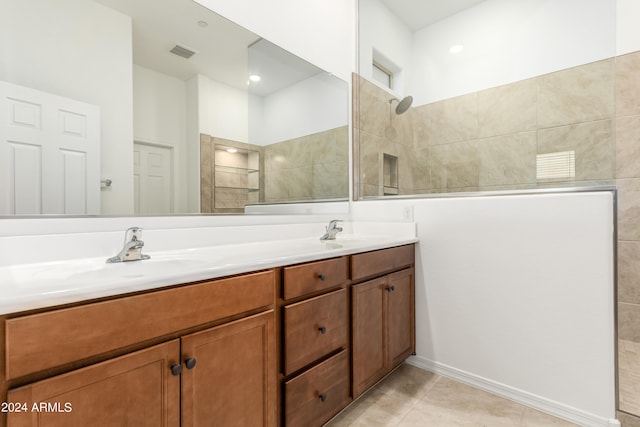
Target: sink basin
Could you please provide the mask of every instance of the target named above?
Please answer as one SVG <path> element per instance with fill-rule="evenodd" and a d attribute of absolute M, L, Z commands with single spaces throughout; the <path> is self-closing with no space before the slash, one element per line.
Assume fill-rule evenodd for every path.
<path fill-rule="evenodd" d="M 46 286 L 49 282 L 64 281 L 70 285 L 74 283 L 85 282 L 97 283 L 122 279 L 132 279 L 153 276 L 164 276 L 178 274 L 205 267 L 210 260 L 179 258 L 175 259 L 164 256 L 157 256 L 147 260 L 116 263 L 107 263 L 101 258 L 95 258 L 58 262 L 42 263 L 38 265 L 27 265 L 14 267 L 11 272 L 16 283 L 27 284 L 31 287 Z"/>

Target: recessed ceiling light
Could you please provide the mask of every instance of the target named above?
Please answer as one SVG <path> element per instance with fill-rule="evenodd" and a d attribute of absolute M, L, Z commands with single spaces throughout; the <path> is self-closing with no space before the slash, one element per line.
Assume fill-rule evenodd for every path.
<path fill-rule="evenodd" d="M 455 54 L 460 53 L 464 48 L 462 45 L 458 44 L 453 46 L 449 49 L 450 53 Z"/>
<path fill-rule="evenodd" d="M 230 153 L 236 153 L 238 150 L 234 148 L 227 148 L 226 151 Z"/>
<path fill-rule="evenodd" d="M 259 75 L 253 74 L 249 76 L 249 80 L 253 82 L 258 82 L 262 79 L 261 78 Z"/>
<path fill-rule="evenodd" d="M 204 28 L 208 27 L 208 23 L 205 21 L 202 20 L 197 22 L 197 25 L 203 28 Z"/>

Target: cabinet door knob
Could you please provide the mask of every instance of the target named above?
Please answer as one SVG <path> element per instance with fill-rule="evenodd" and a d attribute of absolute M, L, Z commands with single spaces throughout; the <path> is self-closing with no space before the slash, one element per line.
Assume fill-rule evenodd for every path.
<path fill-rule="evenodd" d="M 181 375 L 180 374 L 182 370 L 182 369 L 181 365 L 177 364 L 175 364 L 171 366 L 171 372 L 173 376 Z"/>
<path fill-rule="evenodd" d="M 324 274 L 318 274 L 318 278 L 322 281 L 324 281 L 326 279 L 326 275 Z"/>
<path fill-rule="evenodd" d="M 391 292 L 395 290 L 395 286 L 387 286 L 386 289 L 389 292 Z"/>
<path fill-rule="evenodd" d="M 326 393 L 323 393 L 319 395 L 320 400 L 323 402 L 325 402 L 327 398 L 327 397 Z"/>
<path fill-rule="evenodd" d="M 189 358 L 185 360 L 185 365 L 187 368 L 188 369 L 192 369 L 195 367 L 196 363 L 196 359 L 194 358 Z"/>
<path fill-rule="evenodd" d="M 318 330 L 322 333 L 320 334 L 325 334 L 326 332 L 326 327 L 324 326 L 319 327 Z"/>

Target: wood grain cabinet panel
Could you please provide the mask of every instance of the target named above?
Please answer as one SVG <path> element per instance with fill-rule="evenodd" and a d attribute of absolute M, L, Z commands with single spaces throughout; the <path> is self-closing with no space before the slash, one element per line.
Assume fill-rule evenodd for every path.
<path fill-rule="evenodd" d="M 317 365 L 285 383 L 285 405 L 286 409 L 285 422 L 289 427 L 300 426 L 309 427 L 320 426 L 344 407 L 350 402 L 349 383 L 349 353 L 345 350 L 331 358 Z"/>
<path fill-rule="evenodd" d="M 124 426 L 175 427 L 180 426 L 180 377 L 172 375 L 171 366 L 180 365 L 179 340 L 168 342 L 48 379 L 9 391 L 8 400 L 14 404 L 24 404 L 27 411 L 20 413 L 8 412 L 7 427 L 78 427 L 93 426 L 116 427 Z"/>
<path fill-rule="evenodd" d="M 348 344 L 348 302 L 346 289 L 339 290 L 284 307 L 285 352 L 284 359 L 285 375 L 288 375 L 302 368 L 323 356 Z"/>
<path fill-rule="evenodd" d="M 345 282 L 348 278 L 348 257 L 343 257 L 339 258 L 308 263 L 284 268 L 284 298 L 289 299 L 305 295 L 310 293 L 332 288 Z"/>
<path fill-rule="evenodd" d="M 270 270 L 245 275 L 220 279 L 95 303 L 14 318 L 6 320 L 6 378 L 11 379 L 111 351 L 185 329 L 264 307 L 272 306 L 275 302 L 275 273 Z"/>
<path fill-rule="evenodd" d="M 407 358 L 415 350 L 414 279 L 414 268 L 410 268 L 352 286 L 352 312 L 353 398 L 357 397 Z"/>
<path fill-rule="evenodd" d="M 388 369 L 393 369 L 411 355 L 415 348 L 414 295 L 414 269 L 407 269 L 388 275 L 388 285 L 392 291 L 387 293 L 386 327 L 387 343 L 387 353 Z"/>
<path fill-rule="evenodd" d="M 351 276 L 352 280 L 361 280 L 369 277 L 378 276 L 385 273 L 405 267 L 412 266 L 415 261 L 415 254 L 414 245 L 412 244 L 353 255 L 351 258 Z"/>
<path fill-rule="evenodd" d="M 387 283 L 386 277 L 382 277 L 352 287 L 352 338 L 353 372 L 353 393 L 354 397 L 358 396 L 385 375 L 386 371 L 385 349 L 384 306 L 384 289 Z"/>
<path fill-rule="evenodd" d="M 182 426 L 276 426 L 277 363 L 276 359 L 275 322 L 274 311 L 253 316 L 183 337 L 182 342 L 182 350 L 185 367 L 182 376 Z M 193 365 L 189 369 L 191 359 Z"/>

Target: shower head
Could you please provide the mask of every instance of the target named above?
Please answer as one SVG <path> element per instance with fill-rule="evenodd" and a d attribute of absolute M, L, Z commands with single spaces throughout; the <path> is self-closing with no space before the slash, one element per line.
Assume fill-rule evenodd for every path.
<path fill-rule="evenodd" d="M 393 101 L 398 101 L 398 104 L 395 109 L 395 114 L 400 115 L 404 113 L 410 108 L 413 101 L 413 100 L 412 96 L 407 96 L 401 100 L 396 99 L 398 98 L 393 98 L 389 101 L 390 105 Z"/>

